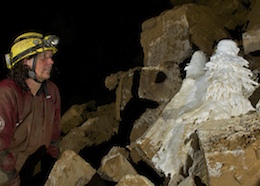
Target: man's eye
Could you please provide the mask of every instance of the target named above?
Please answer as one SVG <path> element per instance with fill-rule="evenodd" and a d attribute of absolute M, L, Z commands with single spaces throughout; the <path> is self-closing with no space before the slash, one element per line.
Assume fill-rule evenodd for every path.
<path fill-rule="evenodd" d="M 45 54 L 44 54 L 40 57 L 45 60 L 45 59 L 52 58 L 52 55 L 49 55 L 49 56 Z"/>

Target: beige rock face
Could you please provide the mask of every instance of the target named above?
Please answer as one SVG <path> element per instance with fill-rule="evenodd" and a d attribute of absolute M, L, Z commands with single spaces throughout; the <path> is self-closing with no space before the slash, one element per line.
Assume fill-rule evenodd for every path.
<path fill-rule="evenodd" d="M 135 121 L 132 129 L 130 135 L 130 141 L 133 142 L 143 135 L 147 130 L 147 129 L 153 125 L 155 121 L 159 118 L 163 110 L 167 104 L 165 103 L 160 105 L 155 109 L 148 109 Z"/>
<path fill-rule="evenodd" d="M 248 15 L 248 24 L 246 29 L 242 36 L 243 41 L 243 45 L 245 54 L 246 54 L 260 50 L 260 43 L 259 45 L 260 39 L 260 32 L 259 30 L 260 26 L 260 22 L 259 18 L 260 14 L 259 10 L 260 6 L 260 2 L 258 1 L 252 1 L 253 5 L 252 4 L 252 9 Z"/>
<path fill-rule="evenodd" d="M 165 11 L 158 16 L 145 21 L 142 25 L 141 42 L 144 49 L 144 66 L 157 66 L 162 63 L 166 61 L 173 61 L 179 64 L 182 62 L 192 54 L 192 43 L 194 44 L 209 55 L 213 53 L 213 46 L 215 42 L 219 40 L 228 36 L 228 34 L 220 24 L 219 24 L 217 16 L 213 14 L 209 8 L 204 6 L 199 6 L 192 4 L 187 4 L 189 5 L 178 6 L 170 10 Z"/>
<path fill-rule="evenodd" d="M 259 25 L 260 23 L 259 17 L 260 15 L 259 9 L 260 5 L 260 2 L 256 0 L 251 0 L 251 8 L 250 12 L 249 12 L 247 17 L 248 25 L 246 28 L 246 29 L 250 29 L 249 30 L 256 26 L 257 25 Z"/>
<path fill-rule="evenodd" d="M 80 185 L 85 185 L 90 181 L 92 177 L 96 172 L 96 170 L 88 163 L 72 150 L 67 150 L 62 153 L 62 154 L 60 158 L 56 161 L 44 186 L 62 186 L 69 185 L 73 186 Z"/>
<path fill-rule="evenodd" d="M 258 113 L 252 113 L 252 114 L 227 120 L 219 121 L 211 121 L 203 123 L 199 126 L 198 135 L 202 150 L 203 150 L 209 176 L 207 185 L 214 186 L 224 185 L 227 183 L 231 186 L 255 186 L 259 185 L 260 172 L 259 168 L 260 164 L 259 156 L 260 152 L 259 148 L 260 140 L 259 134 L 260 130 L 260 118 Z"/>
<path fill-rule="evenodd" d="M 169 101 L 179 90 L 182 82 L 180 72 L 179 66 L 176 63 L 172 62 L 166 62 L 157 67 L 146 67 L 141 69 L 140 76 L 140 81 L 138 90 L 138 94 L 140 98 L 146 99 L 154 101 L 161 103 Z"/>
<path fill-rule="evenodd" d="M 127 104 L 134 96 L 143 99 L 145 99 L 157 102 L 162 103 L 169 101 L 179 90 L 182 82 L 181 77 L 180 70 L 178 65 L 172 61 L 162 63 L 160 67 L 147 67 L 130 69 L 129 71 L 125 72 L 120 71 L 118 74 L 114 74 L 106 77 L 106 84 L 107 88 L 112 89 L 116 88 L 116 119 L 120 121 L 121 119 L 121 113 L 125 108 Z M 116 79 L 120 76 L 120 80 Z M 138 84 L 139 86 L 135 88 Z"/>
<path fill-rule="evenodd" d="M 119 83 L 120 80 L 125 73 L 126 72 L 120 71 L 119 72 L 112 74 L 111 74 L 105 78 L 105 84 L 106 88 L 109 88 L 107 89 L 112 90 L 116 88 Z"/>
<path fill-rule="evenodd" d="M 81 104 L 77 104 L 73 105 L 62 115 L 61 122 L 62 128 L 62 132 L 66 134 L 72 129 L 83 123 L 83 122 L 88 118 L 83 116 L 87 116 L 86 114 L 88 111 L 87 107 L 88 108 L 90 108 L 94 110 L 96 106 L 94 101 L 90 101 L 90 102 L 79 105 Z"/>
<path fill-rule="evenodd" d="M 120 179 L 120 181 L 115 185 L 118 186 L 155 186 L 150 180 L 145 177 L 141 175 L 133 175 L 129 174 L 127 175 L 126 175 Z"/>
<path fill-rule="evenodd" d="M 243 42 L 244 50 L 245 54 L 247 54 L 251 52 L 254 52 L 260 50 L 260 43 L 259 45 L 260 39 L 260 30 L 259 32 L 260 26 L 260 22 L 259 24 L 254 26 L 253 28 L 249 29 L 245 32 L 244 32 L 242 36 L 243 36 Z"/>
<path fill-rule="evenodd" d="M 177 5 L 181 5 L 185 4 L 192 3 L 199 5 L 202 5 L 209 8 L 212 13 L 212 14 L 217 15 L 217 21 L 223 26 L 229 30 L 235 30 L 237 25 L 242 25 L 246 24 L 247 20 L 247 15 L 249 11 L 248 7 L 247 6 L 255 0 L 251 1 L 251 0 L 246 1 L 234 0 L 232 2 L 228 1 L 218 0 L 197 0 L 193 1 L 189 0 L 171 0 L 171 3 L 176 6 Z M 252 7 L 255 6 L 254 4 Z"/>
<path fill-rule="evenodd" d="M 109 140 L 110 138 L 118 132 L 119 122 L 119 121 L 115 119 L 115 105 L 113 102 L 112 104 L 100 106 L 97 110 L 96 112 L 92 113 L 92 115 L 83 123 L 81 125 L 70 130 L 67 135 L 62 138 L 60 144 L 60 151 L 62 152 L 68 149 L 74 150 L 77 153 L 83 148 L 87 146 L 97 145 Z M 83 115 L 79 115 L 80 118 Z M 79 117 L 73 117 L 76 119 Z M 69 112 L 66 114 L 69 115 Z"/>
<path fill-rule="evenodd" d="M 99 174 L 103 179 L 115 182 L 119 182 L 120 179 L 124 176 L 129 174 L 136 175 L 137 173 L 137 171 L 132 167 L 131 163 L 127 160 L 128 156 L 128 154 L 126 150 L 122 148 L 113 147 L 106 156 L 104 156 L 101 162 L 101 165 L 97 171 Z"/>

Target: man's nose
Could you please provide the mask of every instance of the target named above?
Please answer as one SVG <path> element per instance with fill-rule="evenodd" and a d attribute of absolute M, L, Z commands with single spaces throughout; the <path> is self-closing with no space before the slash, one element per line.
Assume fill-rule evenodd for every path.
<path fill-rule="evenodd" d="M 50 57 L 51 58 L 47 58 L 49 59 L 47 60 L 49 64 L 54 64 L 54 60 Z"/>

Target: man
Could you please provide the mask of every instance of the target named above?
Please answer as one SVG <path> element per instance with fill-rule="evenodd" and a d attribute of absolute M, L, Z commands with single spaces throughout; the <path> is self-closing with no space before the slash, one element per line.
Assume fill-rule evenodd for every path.
<path fill-rule="evenodd" d="M 50 80 L 52 69 L 54 62 L 52 58 L 57 51 L 58 37 L 50 35 L 44 37 L 41 33 L 35 32 L 26 32 L 17 37 L 11 46 L 10 53 L 5 55 L 6 65 L 10 70 L 7 78 L 0 82 L 0 185 L 30 185 L 30 179 L 33 173 L 34 167 L 40 159 L 44 156 L 46 152 L 56 159 L 59 155 L 58 142 L 61 130 L 60 121 L 61 114 L 60 103 L 60 93 L 58 87 Z"/>

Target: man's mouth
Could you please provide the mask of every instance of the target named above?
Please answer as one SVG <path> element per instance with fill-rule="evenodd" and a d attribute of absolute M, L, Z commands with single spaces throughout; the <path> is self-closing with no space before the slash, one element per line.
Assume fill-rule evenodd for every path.
<path fill-rule="evenodd" d="M 48 68 L 44 69 L 45 71 L 50 72 L 51 72 L 52 68 Z"/>

